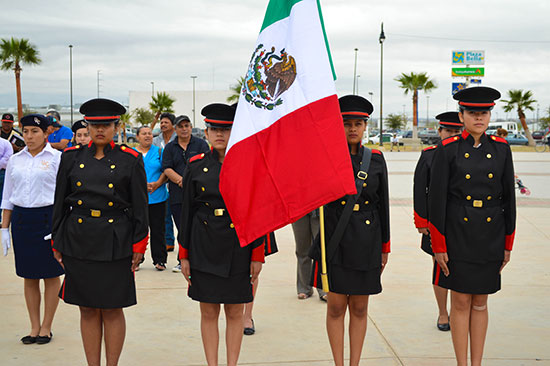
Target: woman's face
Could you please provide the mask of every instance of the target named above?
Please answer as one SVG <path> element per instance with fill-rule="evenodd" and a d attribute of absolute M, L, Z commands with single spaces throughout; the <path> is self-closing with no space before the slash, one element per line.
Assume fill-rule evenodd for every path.
<path fill-rule="evenodd" d="M 345 119 L 344 122 L 344 127 L 347 140 L 347 143 L 350 145 L 361 143 L 366 127 L 366 122 L 362 119 Z"/>
<path fill-rule="evenodd" d="M 137 136 L 137 137 L 140 147 L 147 148 L 148 148 L 152 145 L 153 137 L 152 131 L 150 127 L 141 127 Z"/>
<path fill-rule="evenodd" d="M 459 129 L 453 129 L 444 127 L 440 127 L 438 130 L 439 135 L 441 139 L 442 140 L 446 139 L 446 138 L 461 134 L 462 131 Z"/>
<path fill-rule="evenodd" d="M 25 143 L 27 146 L 29 151 L 35 151 L 40 150 L 46 145 L 47 133 L 40 128 L 36 126 L 23 126 L 23 136 Z"/>
<path fill-rule="evenodd" d="M 205 131 L 205 135 L 213 148 L 220 151 L 225 150 L 228 144 L 229 139 L 231 132 L 231 128 L 226 128 L 208 127 Z"/>
<path fill-rule="evenodd" d="M 480 135 L 484 133 L 488 127 L 491 115 L 491 111 L 472 111 L 466 110 L 462 112 L 459 112 L 459 116 L 460 120 L 464 123 L 464 127 L 466 131 L 473 135 Z"/>
<path fill-rule="evenodd" d="M 83 128 L 81 128 L 76 131 L 75 136 L 75 140 L 76 144 L 83 145 L 83 146 L 88 145 L 91 139 L 90 134 L 87 127 Z"/>
<path fill-rule="evenodd" d="M 89 128 L 90 137 L 94 144 L 99 145 L 106 145 L 110 143 L 113 139 L 116 133 L 117 129 L 114 122 L 107 124 L 89 124 L 88 128 Z"/>

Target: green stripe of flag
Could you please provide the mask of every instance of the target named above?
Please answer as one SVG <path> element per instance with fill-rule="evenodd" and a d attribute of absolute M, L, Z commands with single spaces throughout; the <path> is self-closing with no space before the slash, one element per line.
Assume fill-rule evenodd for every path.
<path fill-rule="evenodd" d="M 327 52 L 330 64 L 333 77 L 333 80 L 336 80 L 337 78 L 333 64 L 332 58 L 328 41 L 328 38 L 326 34 L 322 12 L 321 7 L 320 0 L 317 0 L 318 10 L 320 20 L 326 47 Z"/>
<path fill-rule="evenodd" d="M 267 8 L 266 13 L 262 27 L 260 32 L 274 23 L 285 18 L 287 18 L 290 14 L 291 10 L 294 5 L 303 0 L 270 0 Z"/>

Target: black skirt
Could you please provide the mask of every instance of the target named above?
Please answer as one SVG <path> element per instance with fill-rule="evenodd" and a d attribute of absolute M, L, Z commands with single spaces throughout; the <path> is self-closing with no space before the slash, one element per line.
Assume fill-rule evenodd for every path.
<path fill-rule="evenodd" d="M 63 261 L 66 273 L 64 282 L 60 290 L 59 297 L 66 303 L 85 307 L 106 309 L 110 309 L 128 307 L 136 304 L 136 291 L 135 287 L 134 274 L 131 270 L 131 263 L 132 257 L 128 257 L 123 259 L 109 262 L 85 260 L 63 255 Z"/>
<path fill-rule="evenodd" d="M 194 300 L 205 303 L 228 304 L 238 304 L 251 302 L 253 300 L 252 289 L 249 272 L 243 272 L 231 275 L 227 278 L 222 277 L 209 273 L 191 269 L 191 285 L 188 290 L 188 296 Z"/>
<path fill-rule="evenodd" d="M 24 208 L 15 206 L 13 210 L 11 221 L 11 228 L 15 260 L 16 274 L 20 277 L 31 279 L 41 279 L 58 277 L 64 273 L 62 268 L 54 257 L 50 240 L 44 240 L 44 237 L 51 234 L 52 224 L 52 214 L 53 206 L 49 206 L 36 208 Z"/>
<path fill-rule="evenodd" d="M 461 261 L 449 261 L 447 264 L 450 272 L 449 276 L 445 277 L 437 264 L 434 267 L 434 284 L 458 292 L 468 294 L 493 294 L 500 290 L 501 286 L 501 276 L 499 271 L 503 261 L 495 261 L 484 263 L 473 263 Z"/>
<path fill-rule="evenodd" d="M 381 279 L 381 268 L 375 268 L 365 271 L 350 269 L 333 264 L 329 264 L 327 271 L 330 292 L 349 295 L 374 295 L 382 292 Z M 312 277 L 310 283 L 314 287 L 322 290 L 321 269 L 321 264 L 317 261 L 313 261 Z"/>

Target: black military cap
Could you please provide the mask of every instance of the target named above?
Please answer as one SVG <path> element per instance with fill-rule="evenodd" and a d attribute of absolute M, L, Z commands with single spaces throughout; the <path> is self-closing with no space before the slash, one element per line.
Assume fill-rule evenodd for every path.
<path fill-rule="evenodd" d="M 4 122 L 9 122 L 13 123 L 14 121 L 14 116 L 10 113 L 3 113 L 1 121 Z"/>
<path fill-rule="evenodd" d="M 459 129 L 463 128 L 463 124 L 460 120 L 458 114 L 458 112 L 454 111 L 448 111 L 450 112 L 445 112 L 438 115 L 435 117 L 439 120 L 439 124 L 441 127 L 453 129 Z"/>
<path fill-rule="evenodd" d="M 75 122 L 74 122 L 71 128 L 74 133 L 76 133 L 77 130 L 83 128 L 87 128 L 88 124 L 84 119 L 80 120 L 79 120 Z"/>
<path fill-rule="evenodd" d="M 501 95 L 499 91 L 490 87 L 478 86 L 480 87 L 472 87 L 464 89 L 456 93 L 453 97 L 458 103 L 461 109 L 476 111 L 485 111 L 492 110 L 495 105 L 495 100 L 499 99 Z"/>
<path fill-rule="evenodd" d="M 184 121 L 186 122 L 190 122 L 190 120 L 188 116 L 184 115 L 179 115 L 181 116 L 176 117 L 174 124 L 175 125 L 177 126 L 180 123 Z"/>
<path fill-rule="evenodd" d="M 35 126 L 40 128 L 44 131 L 46 131 L 47 127 L 51 124 L 50 123 L 49 119 L 45 116 L 41 114 L 30 114 L 23 117 L 20 122 L 21 126 L 25 127 L 28 126 Z"/>
<path fill-rule="evenodd" d="M 81 105 L 80 109 L 80 113 L 84 115 L 84 120 L 91 124 L 107 124 L 113 122 L 118 123 L 122 114 L 126 114 L 126 108 L 117 102 L 112 100 L 99 98 L 88 100 L 88 101 Z"/>
<path fill-rule="evenodd" d="M 205 123 L 207 127 L 228 128 L 232 127 L 236 111 L 234 107 L 226 104 L 217 103 L 213 103 L 206 106 L 201 110 L 201 114 L 205 117 Z"/>
<path fill-rule="evenodd" d="M 374 108 L 372 104 L 366 99 L 360 96 L 354 95 L 347 95 L 340 98 L 339 99 L 340 108 L 343 119 L 362 119 L 367 120 L 373 112 Z"/>

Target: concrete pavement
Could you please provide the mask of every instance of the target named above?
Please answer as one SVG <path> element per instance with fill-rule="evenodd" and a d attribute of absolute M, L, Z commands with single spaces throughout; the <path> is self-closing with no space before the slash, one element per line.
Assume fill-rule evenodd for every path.
<path fill-rule="evenodd" d="M 419 249 L 420 238 L 412 224 L 412 176 L 419 152 L 385 152 L 390 174 L 392 249 L 388 266 L 383 276 L 384 292 L 370 299 L 368 330 L 361 365 L 451 366 L 455 364 L 450 334 L 436 330 L 437 309 L 431 287 L 431 259 Z M 549 260 L 550 230 L 550 153 L 528 153 L 514 153 L 516 171 L 532 192 L 530 197 L 518 196 L 518 213 L 516 242 L 511 261 L 503 274 L 503 289 L 489 298 L 490 319 L 484 366 L 533 366 L 550 365 L 550 280 Z M 276 233 L 281 252 L 268 258 L 261 276 L 254 312 L 257 334 L 244 337 L 240 361 L 241 365 L 331 366 L 331 355 L 324 324 L 326 305 L 315 297 L 301 301 L 296 299 L 294 242 L 291 227 L 287 226 Z M 182 276 L 168 271 L 156 272 L 148 258 L 136 276 L 138 291 L 138 305 L 126 310 L 127 337 L 120 365 L 166 365 L 170 366 L 205 365 L 200 333 L 198 304 L 186 297 L 186 284 Z M 0 258 L 0 325 L 0 366 L 50 365 L 61 366 L 86 365 L 79 332 L 79 313 L 76 307 L 60 303 L 53 328 L 54 338 L 50 344 L 25 346 L 18 340 L 28 332 L 29 324 L 23 296 L 23 280 L 15 275 L 13 256 L 11 251 L 8 257 Z M 220 346 L 220 363 L 225 363 L 225 347 L 222 339 Z M 170 253 L 169 266 L 175 265 L 175 253 Z M 223 334 L 224 325 L 223 314 L 219 332 Z"/>

